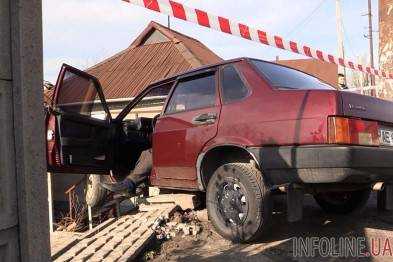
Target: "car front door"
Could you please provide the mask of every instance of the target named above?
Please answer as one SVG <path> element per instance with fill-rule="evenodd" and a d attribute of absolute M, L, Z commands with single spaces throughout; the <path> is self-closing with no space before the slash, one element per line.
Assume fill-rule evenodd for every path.
<path fill-rule="evenodd" d="M 153 135 L 153 171 L 152 178 L 153 184 L 158 184 L 165 187 L 186 188 L 197 187 L 196 166 L 197 157 L 206 143 L 216 136 L 220 110 L 220 102 L 217 81 L 216 70 L 209 70 L 201 73 L 186 76 L 177 80 L 177 81 L 165 109 L 164 113 L 158 118 Z"/>
<path fill-rule="evenodd" d="M 111 118 L 99 81 L 94 77 L 82 71 L 67 65 L 63 65 L 55 89 L 53 103 L 51 108 L 48 113 L 46 121 L 47 133 L 47 152 L 48 170 L 52 172 L 81 173 L 108 173 L 113 164 L 113 147 L 111 122 Z"/>

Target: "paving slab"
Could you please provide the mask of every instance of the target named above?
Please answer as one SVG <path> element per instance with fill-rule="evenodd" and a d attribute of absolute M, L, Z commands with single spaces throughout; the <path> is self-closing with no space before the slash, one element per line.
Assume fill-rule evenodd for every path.
<path fill-rule="evenodd" d="M 51 233 L 50 236 L 51 249 L 52 255 L 53 255 L 57 254 L 63 250 L 67 249 L 67 247 L 70 247 L 76 244 L 79 240 L 79 238 L 81 234 L 70 232 L 54 231 L 56 232 Z"/>
<path fill-rule="evenodd" d="M 81 235 L 77 235 L 70 233 L 69 237 L 59 235 L 53 235 L 52 261 L 133 261 L 144 249 L 150 242 L 154 236 L 154 231 L 151 229 L 155 221 L 161 217 L 168 217 L 176 209 L 176 205 L 169 205 L 155 205 L 157 208 L 148 211 L 130 215 L 125 215 L 117 219 L 112 219 L 107 221 L 91 231 Z M 63 242 L 63 247 L 59 244 L 54 244 Z M 64 240 L 55 239 L 60 237 Z"/>
<path fill-rule="evenodd" d="M 152 197 L 146 198 L 146 201 L 151 204 L 158 204 L 171 203 L 175 204 L 179 206 L 184 210 L 190 209 L 194 210 L 196 206 L 197 207 L 199 203 L 198 202 L 197 196 L 194 194 L 162 194 Z"/>

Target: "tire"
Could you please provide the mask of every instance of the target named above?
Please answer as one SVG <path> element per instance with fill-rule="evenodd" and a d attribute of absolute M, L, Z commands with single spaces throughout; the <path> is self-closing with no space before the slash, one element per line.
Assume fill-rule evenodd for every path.
<path fill-rule="evenodd" d="M 239 163 L 229 163 L 221 166 L 215 171 L 208 184 L 206 195 L 206 204 L 209 218 L 217 232 L 225 238 L 235 242 L 251 242 L 259 238 L 269 229 L 272 212 L 272 202 L 269 189 L 263 179 L 261 172 L 251 164 Z"/>
<path fill-rule="evenodd" d="M 361 189 L 363 190 L 340 192 L 330 192 L 314 195 L 314 198 L 318 204 L 324 211 L 328 213 L 341 214 L 348 214 L 354 212 L 360 211 L 366 204 L 369 198 L 371 190 L 369 189 Z"/>
<path fill-rule="evenodd" d="M 92 207 L 97 207 L 101 205 L 105 199 L 107 193 L 106 189 L 102 188 L 99 182 L 104 181 L 104 180 L 103 176 L 91 174 L 86 177 L 85 192 L 85 200 L 87 204 L 88 205 Z"/>

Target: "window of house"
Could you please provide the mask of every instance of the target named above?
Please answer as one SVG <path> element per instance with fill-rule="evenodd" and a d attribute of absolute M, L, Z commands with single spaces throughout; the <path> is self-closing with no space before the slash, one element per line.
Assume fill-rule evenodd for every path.
<path fill-rule="evenodd" d="M 237 71 L 233 65 L 229 65 L 231 66 L 227 66 L 222 69 L 222 82 L 223 99 L 224 103 L 228 103 L 233 101 L 240 100 L 247 96 L 248 94 L 248 90 Z"/>
<path fill-rule="evenodd" d="M 166 112 L 168 114 L 176 113 L 201 108 L 211 107 L 215 105 L 216 97 L 215 74 L 211 74 L 209 75 L 199 76 L 191 78 L 192 79 L 182 80 L 178 83 L 167 107 Z"/>

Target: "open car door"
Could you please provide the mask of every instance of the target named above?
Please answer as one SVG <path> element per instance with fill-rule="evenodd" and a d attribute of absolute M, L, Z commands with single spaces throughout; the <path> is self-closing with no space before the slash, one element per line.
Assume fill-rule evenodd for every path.
<path fill-rule="evenodd" d="M 48 171 L 60 173 L 83 173 L 87 174 L 91 173 L 102 174 L 108 173 L 113 165 L 113 130 L 111 126 L 112 119 L 109 111 L 98 79 L 84 72 L 70 66 L 64 64 L 59 75 L 54 92 L 52 106 L 48 113 L 46 120 L 47 136 L 47 153 Z"/>

